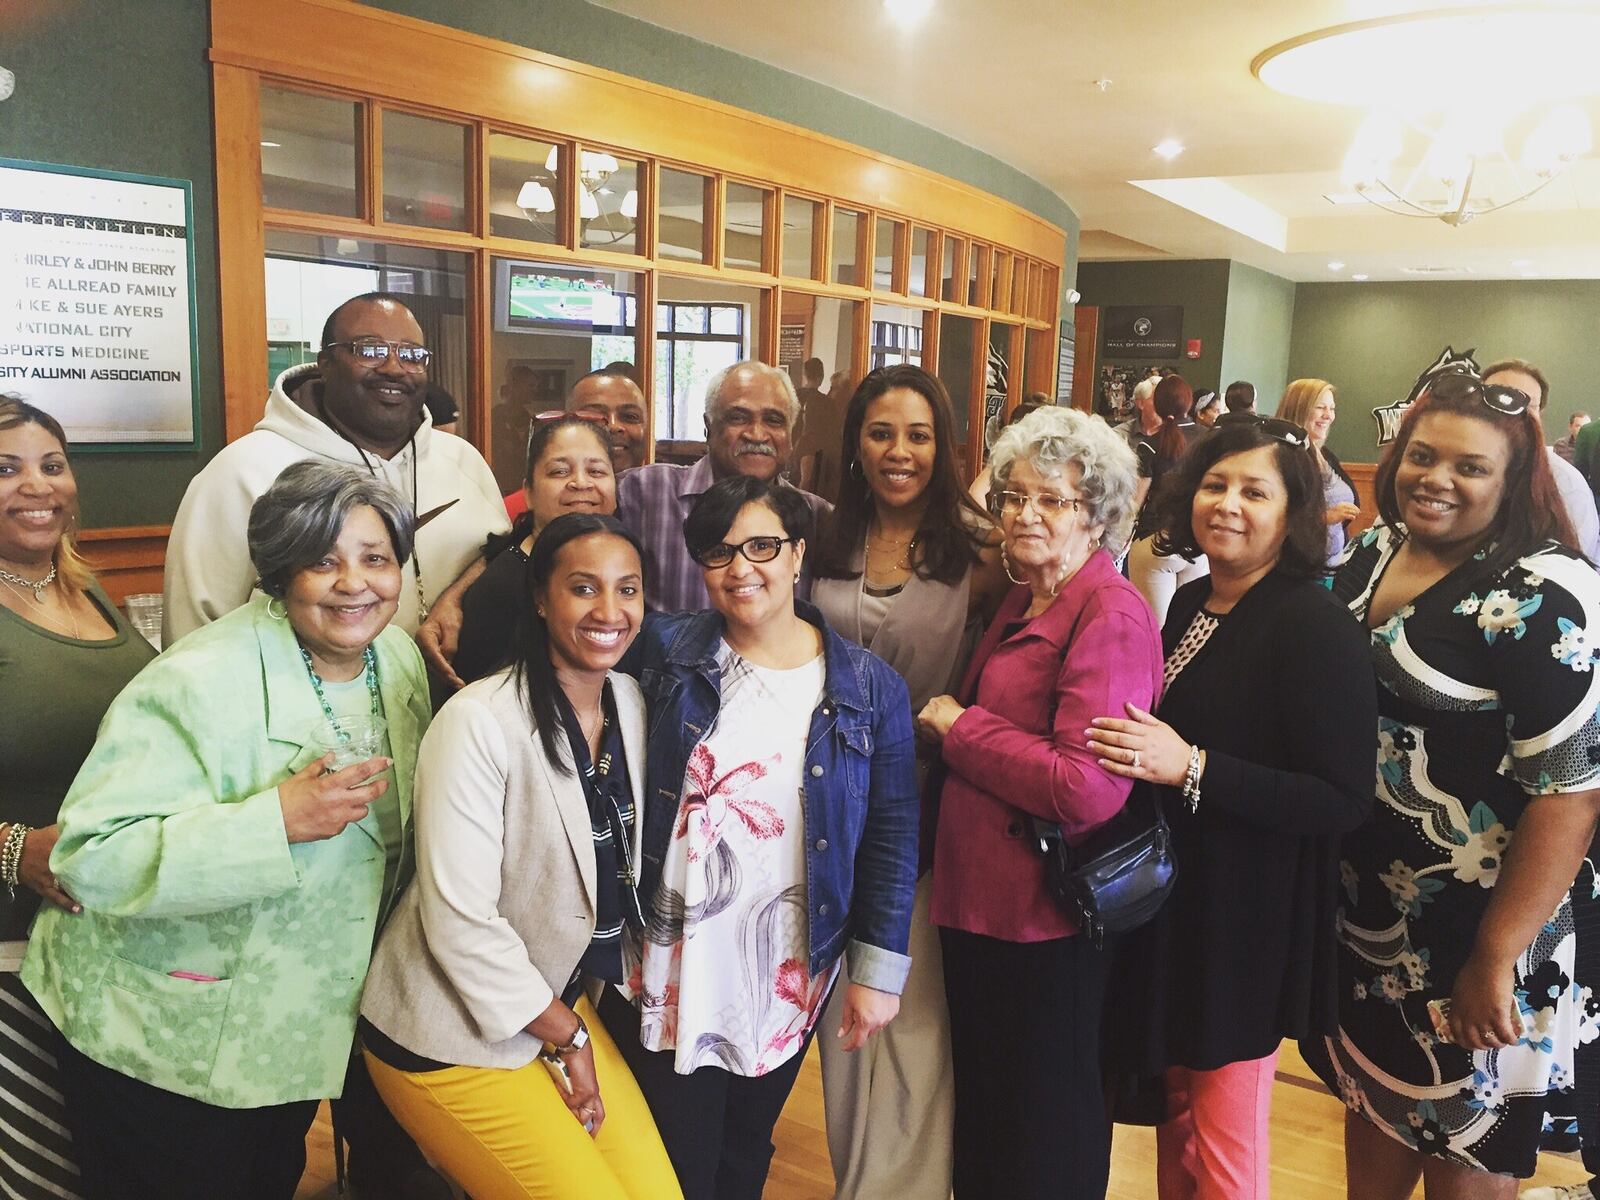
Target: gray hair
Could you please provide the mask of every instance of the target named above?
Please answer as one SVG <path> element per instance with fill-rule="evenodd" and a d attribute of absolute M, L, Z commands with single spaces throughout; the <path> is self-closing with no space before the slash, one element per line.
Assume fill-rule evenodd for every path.
<path fill-rule="evenodd" d="M 304 460 L 283 470 L 268 490 L 252 505 L 247 528 L 248 552 L 259 577 L 257 586 L 270 597 L 283 598 L 294 576 L 333 549 L 351 511 L 367 505 L 376 510 L 389 532 L 397 562 L 403 567 L 413 549 L 415 518 L 411 505 L 389 484 L 359 468 L 320 460 Z"/>
<path fill-rule="evenodd" d="M 1137 481 L 1137 459 L 1128 442 L 1101 418 L 1070 408 L 1048 405 L 1029 414 L 1019 422 L 1004 429 L 994 445 L 991 456 L 992 477 L 1000 486 L 1006 484 L 1017 461 L 1024 461 L 1046 476 L 1063 473 L 1068 466 L 1076 466 L 1081 474 L 1076 484 L 1089 525 L 1104 524 L 1106 545 L 1119 545 L 1125 540 L 1134 516 L 1133 499 Z"/>
<path fill-rule="evenodd" d="M 800 415 L 800 404 L 794 384 L 787 371 L 756 360 L 745 360 L 734 364 L 718 372 L 708 381 L 706 392 L 705 414 L 708 421 L 715 421 L 721 406 L 721 394 L 728 381 L 736 372 L 748 370 L 755 377 L 769 380 L 777 386 L 787 405 L 791 428 L 795 425 Z"/>
<path fill-rule="evenodd" d="M 1148 377 L 1136 384 L 1133 390 L 1132 398 L 1135 402 L 1152 397 L 1160 381 L 1156 378 Z"/>

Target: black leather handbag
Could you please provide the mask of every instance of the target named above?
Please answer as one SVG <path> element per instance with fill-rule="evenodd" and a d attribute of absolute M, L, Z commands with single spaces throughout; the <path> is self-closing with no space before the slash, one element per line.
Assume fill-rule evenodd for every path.
<path fill-rule="evenodd" d="M 1123 809 L 1076 846 L 1068 844 L 1057 824 L 1031 817 L 1035 847 L 1045 860 L 1046 882 L 1056 900 L 1096 946 L 1103 946 L 1106 933 L 1125 933 L 1150 921 L 1170 893 L 1178 876 L 1171 835 L 1153 787 L 1136 785 Z"/>

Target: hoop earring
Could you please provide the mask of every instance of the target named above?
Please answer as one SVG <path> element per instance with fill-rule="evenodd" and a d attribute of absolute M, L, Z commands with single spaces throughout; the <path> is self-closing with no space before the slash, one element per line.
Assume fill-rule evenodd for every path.
<path fill-rule="evenodd" d="M 286 605 L 280 597 L 271 597 L 268 601 L 266 608 L 267 615 L 272 619 L 281 621 L 286 619 L 288 615 Z M 277 605 L 277 610 L 273 607 Z"/>
<path fill-rule="evenodd" d="M 1022 585 L 1026 583 L 1026 580 L 1017 578 L 1012 569 L 1006 547 L 1004 542 L 1001 543 L 1001 555 L 1003 568 L 1008 578 L 1014 584 Z"/>
<path fill-rule="evenodd" d="M 858 482 L 865 483 L 865 474 L 859 458 L 853 458 L 847 469 L 847 473 L 850 477 Z"/>

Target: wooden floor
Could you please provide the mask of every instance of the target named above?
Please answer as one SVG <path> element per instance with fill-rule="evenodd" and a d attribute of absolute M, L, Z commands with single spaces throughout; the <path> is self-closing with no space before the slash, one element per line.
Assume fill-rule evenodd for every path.
<path fill-rule="evenodd" d="M 1345 1194 L 1342 1137 L 1343 1107 L 1313 1076 L 1291 1044 L 1284 1047 L 1274 1091 L 1272 1193 L 1280 1200 L 1342 1200 Z M 764 1200 L 830 1200 L 833 1191 L 825 1138 L 820 1076 L 816 1055 L 810 1055 L 780 1120 L 775 1137 L 777 1151 Z M 1108 1200 L 1151 1200 L 1155 1194 L 1155 1141 L 1152 1129 L 1117 1127 Z M 296 1200 L 335 1200 L 330 1130 L 325 1105 L 308 1138 L 308 1166 Z M 1576 1162 L 1545 1155 L 1534 1184 L 1581 1183 L 1588 1175 Z"/>

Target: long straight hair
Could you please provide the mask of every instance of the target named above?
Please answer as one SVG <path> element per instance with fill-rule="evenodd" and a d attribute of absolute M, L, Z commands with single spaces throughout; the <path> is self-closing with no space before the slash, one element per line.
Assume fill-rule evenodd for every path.
<path fill-rule="evenodd" d="M 920 578 L 955 585 L 980 559 L 980 551 L 991 520 L 968 495 L 956 466 L 954 425 L 951 402 L 942 382 L 920 367 L 902 363 L 870 372 L 853 393 L 844 414 L 840 461 L 844 464 L 838 502 L 830 515 L 823 521 L 812 563 L 812 573 L 819 578 L 854 579 L 862 573 L 853 567 L 856 550 L 862 545 L 875 509 L 875 500 L 859 461 L 861 433 L 869 404 L 894 388 L 907 388 L 926 400 L 933 416 L 934 462 L 926 491 L 927 503 L 917 535 L 911 564 Z"/>
<path fill-rule="evenodd" d="M 554 518 L 537 536 L 529 553 L 524 586 L 517 599 L 517 633 L 513 678 L 534 724 L 549 764 L 560 774 L 567 771 L 558 751 L 565 731 L 555 698 L 560 687 L 551 658 L 549 633 L 545 620 L 538 613 L 538 597 L 547 590 L 559 552 L 568 544 L 583 537 L 599 534 L 615 536 L 628 543 L 639 557 L 642 574 L 643 550 L 638 538 L 612 515 L 573 513 Z"/>
<path fill-rule="evenodd" d="M 94 583 L 94 573 L 76 548 L 74 533 L 78 522 L 78 511 L 75 503 L 69 522 L 55 550 L 53 560 L 58 579 L 73 593 L 83 593 Z M 68 441 L 63 428 L 53 416 L 13 395 L 0 394 L 0 432 L 30 424 L 40 427 L 59 443 L 64 457 L 68 452 Z"/>

